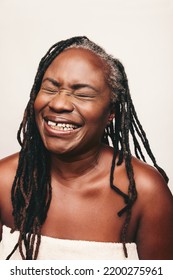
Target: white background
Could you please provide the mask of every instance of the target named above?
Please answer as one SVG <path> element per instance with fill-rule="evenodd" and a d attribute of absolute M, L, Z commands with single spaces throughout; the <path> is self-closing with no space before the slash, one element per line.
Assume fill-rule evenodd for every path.
<path fill-rule="evenodd" d="M 173 132 L 173 100 L 172 96 L 173 64 L 173 0 L 167 0 L 46 0 L 0 0 L 0 98 L 0 159 L 19 150 L 19 146 L 16 139 L 16 135 L 29 95 L 39 61 L 51 45 L 60 40 L 79 35 L 85 35 L 103 47 L 110 53 L 121 60 L 125 66 L 129 81 L 132 96 L 138 115 L 150 141 L 152 149 L 159 163 L 166 171 L 170 178 L 169 186 L 173 191 L 173 177 L 172 166 L 173 150 L 172 146 Z"/>

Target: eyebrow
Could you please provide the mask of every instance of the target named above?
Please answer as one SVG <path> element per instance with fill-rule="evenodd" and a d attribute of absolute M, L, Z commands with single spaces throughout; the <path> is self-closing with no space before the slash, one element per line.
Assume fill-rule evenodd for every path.
<path fill-rule="evenodd" d="M 51 78 L 46 78 L 41 82 L 43 83 L 47 81 L 51 82 L 54 86 L 59 87 L 60 85 L 60 83 L 59 83 L 55 80 Z"/>
<path fill-rule="evenodd" d="M 74 84 L 70 87 L 74 90 L 85 88 L 88 88 L 93 90 L 97 92 L 98 92 L 98 89 L 93 86 L 89 84 L 83 83 L 78 83 Z M 55 80 L 51 78 L 45 78 L 42 83 L 46 82 L 47 81 L 51 82 L 54 86 L 59 87 L 61 86 L 61 84 Z"/>

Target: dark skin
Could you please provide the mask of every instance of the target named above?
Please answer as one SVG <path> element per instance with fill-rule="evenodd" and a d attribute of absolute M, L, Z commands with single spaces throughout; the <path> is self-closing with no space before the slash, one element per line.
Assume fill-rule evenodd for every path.
<path fill-rule="evenodd" d="M 106 125 L 115 117 L 111 110 L 111 93 L 105 78 L 104 70 L 105 66 L 99 57 L 87 50 L 77 49 L 71 49 L 65 51 L 58 56 L 49 67 L 44 75 L 42 85 L 35 102 L 36 121 L 45 147 L 49 150 L 51 157 L 51 171 L 52 199 L 47 218 L 42 228 L 42 235 L 66 239 L 89 240 L 107 242 L 120 242 L 120 234 L 126 216 L 118 217 L 116 213 L 125 206 L 123 199 L 110 188 L 109 178 L 113 154 L 113 148 L 103 145 L 100 140 Z M 138 195 L 137 200 L 133 206 L 132 215 L 127 235 L 127 242 L 136 242 L 138 253 L 140 259 L 173 259 L 173 199 L 170 191 L 161 175 L 152 167 L 134 158 L 132 162 Z M 14 223 L 12 214 L 11 193 L 11 188 L 18 162 L 18 153 L 0 161 L 0 204 L 1 224 L 12 228 Z M 116 167 L 114 173 L 114 184 L 126 194 L 129 184 L 124 163 Z M 71 125 L 68 130 L 62 130 L 54 126 L 54 122 L 61 124 L 67 124 Z"/>

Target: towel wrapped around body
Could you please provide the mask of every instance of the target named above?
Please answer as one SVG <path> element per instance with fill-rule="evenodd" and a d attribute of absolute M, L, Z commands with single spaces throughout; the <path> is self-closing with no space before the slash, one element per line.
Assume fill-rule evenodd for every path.
<path fill-rule="evenodd" d="M 137 249 L 135 243 L 127 243 L 126 246 L 127 246 L 128 258 L 125 258 L 123 247 L 122 243 L 104 242 L 87 241 L 79 240 L 71 240 L 54 238 L 45 236 L 41 236 L 41 242 L 38 256 L 38 260 L 90 260 L 121 260 L 125 259 L 136 260 L 138 259 Z M 3 260 L 10 254 L 16 244 L 18 240 L 19 232 L 10 233 L 11 229 L 3 225 L 2 241 L 0 243 L 0 259 Z M 21 260 L 21 257 L 18 248 L 11 257 L 10 260 Z"/>

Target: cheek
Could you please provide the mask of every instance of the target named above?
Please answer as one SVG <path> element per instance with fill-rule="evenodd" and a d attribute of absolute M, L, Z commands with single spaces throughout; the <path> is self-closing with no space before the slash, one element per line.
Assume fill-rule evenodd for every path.
<path fill-rule="evenodd" d="M 110 115 L 110 111 L 109 106 L 104 107 L 97 103 L 98 104 L 93 104 L 92 108 L 88 108 L 84 106 L 81 112 L 83 112 L 83 116 L 85 117 L 85 120 L 93 124 L 94 123 L 102 126 L 102 127 L 107 125 L 108 120 Z"/>
<path fill-rule="evenodd" d="M 42 110 L 44 107 L 44 101 L 42 97 L 41 96 L 37 96 L 34 103 L 34 110 L 35 116 L 35 120 L 37 124 L 38 130 L 39 128 L 39 131 L 42 126 L 42 119 L 41 114 Z"/>
<path fill-rule="evenodd" d="M 48 98 L 44 98 L 46 97 L 42 94 L 38 93 L 38 94 L 35 100 L 34 105 L 34 109 L 36 114 L 38 114 L 41 110 L 45 108 L 49 102 L 49 99 Z"/>
<path fill-rule="evenodd" d="M 35 113 L 38 113 L 42 107 L 43 106 L 43 102 L 41 97 L 38 95 L 35 100 L 34 105 L 34 106 Z"/>

